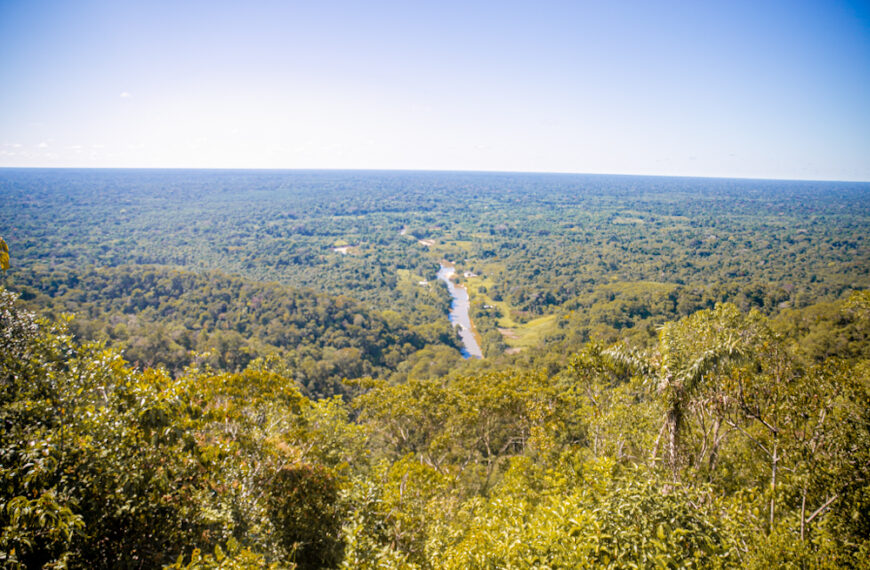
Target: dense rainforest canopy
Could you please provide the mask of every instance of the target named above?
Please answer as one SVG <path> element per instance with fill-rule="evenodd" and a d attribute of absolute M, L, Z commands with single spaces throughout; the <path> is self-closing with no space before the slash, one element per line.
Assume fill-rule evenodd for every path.
<path fill-rule="evenodd" d="M 868 567 L 870 541 L 870 186 L 862 184 L 515 174 L 0 170 L 4 215 L 0 233 L 9 245 L 10 267 L 0 278 L 0 558 L 9 567 L 337 568 Z M 486 358 L 462 360 L 459 340 L 446 318 L 451 298 L 434 273 L 449 261 L 471 298 L 471 314 Z"/>

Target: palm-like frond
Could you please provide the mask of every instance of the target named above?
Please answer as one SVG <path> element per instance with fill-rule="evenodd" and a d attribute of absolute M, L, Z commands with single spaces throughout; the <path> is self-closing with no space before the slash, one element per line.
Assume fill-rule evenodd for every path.
<path fill-rule="evenodd" d="M 688 395 L 695 393 L 701 385 L 705 376 L 715 369 L 719 364 L 726 360 L 737 359 L 745 355 L 745 347 L 741 346 L 739 338 L 730 338 L 721 344 L 706 350 L 692 360 L 691 364 L 680 376 L 681 389 Z"/>
<path fill-rule="evenodd" d="M 650 359 L 649 354 L 631 348 L 624 344 L 615 344 L 601 353 L 615 365 L 623 366 L 635 374 L 647 378 L 652 378 L 656 376 L 656 370 Z"/>

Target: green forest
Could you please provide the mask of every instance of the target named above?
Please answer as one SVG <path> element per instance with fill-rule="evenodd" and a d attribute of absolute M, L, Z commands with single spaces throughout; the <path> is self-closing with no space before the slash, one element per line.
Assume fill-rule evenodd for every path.
<path fill-rule="evenodd" d="M 0 270 L 0 560 L 9 568 L 869 568 L 870 543 L 870 184 L 848 183 L 532 174 L 325 171 L 4 170 L 0 170 Z M 470 315 L 485 358 L 462 358 L 462 342 L 448 319 L 452 298 L 435 273 L 448 262 L 470 297 Z"/>

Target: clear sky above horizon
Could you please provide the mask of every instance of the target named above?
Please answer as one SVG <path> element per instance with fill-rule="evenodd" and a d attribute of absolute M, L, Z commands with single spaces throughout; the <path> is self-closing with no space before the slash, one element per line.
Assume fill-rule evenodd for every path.
<path fill-rule="evenodd" d="M 811 179 L 870 180 L 870 2 L 808 1 L 653 2 L 649 1 L 331 1 L 83 1 L 0 0 L 0 166 L 415 169 L 573 172 Z"/>

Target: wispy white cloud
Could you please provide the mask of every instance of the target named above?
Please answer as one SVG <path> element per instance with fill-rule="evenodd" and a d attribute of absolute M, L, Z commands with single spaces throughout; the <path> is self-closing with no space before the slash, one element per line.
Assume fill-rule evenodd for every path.
<path fill-rule="evenodd" d="M 44 141 L 42 142 L 40 142 L 37 146 L 37 148 L 44 149 L 49 147 L 48 143 Z"/>
<path fill-rule="evenodd" d="M 133 98 L 131 93 L 127 91 L 124 91 L 120 93 L 120 98 L 125 99 Z"/>

